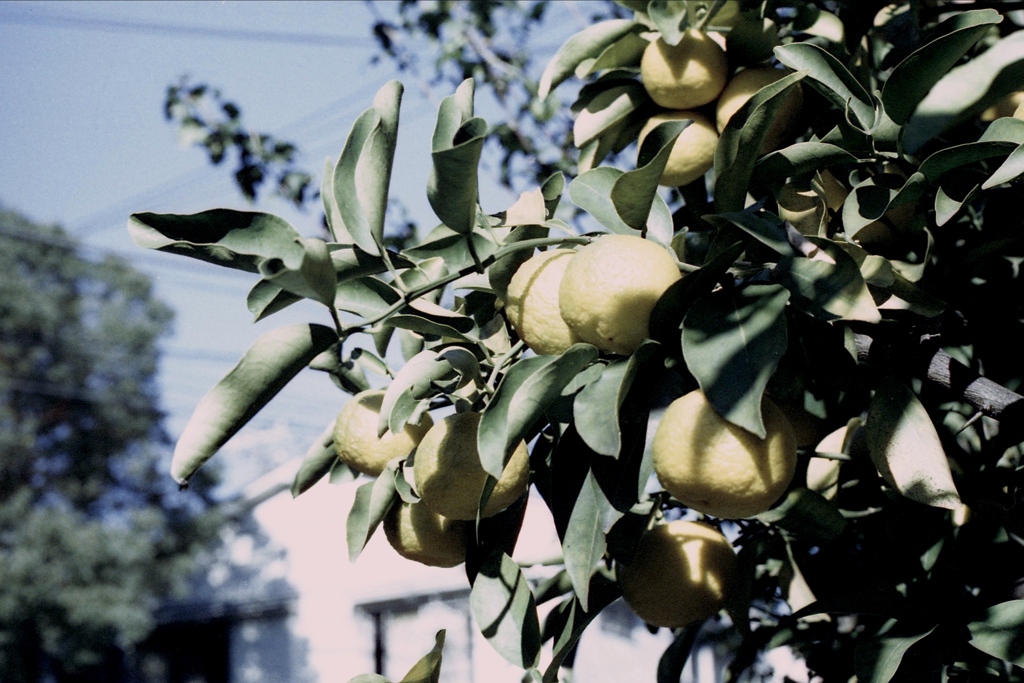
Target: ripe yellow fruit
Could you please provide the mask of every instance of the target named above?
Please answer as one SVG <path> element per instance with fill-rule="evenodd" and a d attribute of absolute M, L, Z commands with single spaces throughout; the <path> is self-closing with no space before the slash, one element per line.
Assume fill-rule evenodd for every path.
<path fill-rule="evenodd" d="M 625 600 L 639 617 L 651 625 L 672 628 L 680 627 L 709 618 L 721 609 L 736 578 L 737 559 L 731 544 L 720 532 L 705 524 L 678 520 L 656 526 L 642 536 L 634 560 L 620 572 L 620 584 Z"/>
<path fill-rule="evenodd" d="M 818 173 L 824 195 L 824 201 L 808 183 L 798 183 L 792 180 L 783 185 L 778 194 L 777 201 L 780 218 L 789 222 L 803 235 L 816 235 L 826 209 L 835 210 L 839 209 L 845 201 L 848 192 L 829 171 L 824 170 Z"/>
<path fill-rule="evenodd" d="M 672 187 L 685 185 L 701 177 L 713 166 L 715 151 L 719 136 L 714 126 L 708 118 L 696 111 L 675 111 L 652 116 L 643 127 L 639 135 L 638 145 L 642 146 L 644 139 L 656 126 L 667 121 L 678 120 L 691 120 L 690 124 L 681 132 L 673 146 L 659 182 L 663 185 Z"/>
<path fill-rule="evenodd" d="M 751 67 L 738 72 L 725 87 L 716 103 L 716 127 L 721 134 L 728 122 L 743 105 L 760 89 L 777 81 L 788 75 L 787 71 L 766 67 Z M 763 142 L 760 152 L 766 153 L 779 147 L 783 143 L 803 105 L 802 87 L 798 84 L 788 90 L 784 103 L 777 112 L 770 129 Z"/>
<path fill-rule="evenodd" d="M 422 504 L 410 504 L 398 500 L 389 510 L 383 522 L 384 533 L 389 543 L 401 556 L 428 566 L 443 567 L 454 567 L 464 562 L 471 525 L 464 521 L 449 519 L 437 514 Z"/>
<path fill-rule="evenodd" d="M 488 475 L 481 465 L 477 442 L 477 432 L 481 416 L 478 412 L 454 413 L 438 423 L 425 435 L 416 452 L 413 467 L 415 487 L 424 504 L 439 515 L 458 520 L 475 520 Z M 496 514 L 516 501 L 529 487 L 529 455 L 524 443 L 520 443 L 513 453 L 495 486 L 482 513 L 484 518 Z"/>
<path fill-rule="evenodd" d="M 561 318 L 558 305 L 559 289 L 565 270 L 576 251 L 567 249 L 553 249 L 536 254 L 520 266 L 509 283 L 505 308 L 506 316 L 521 339 L 535 352 L 542 355 L 556 355 L 563 352 L 579 340 Z"/>
<path fill-rule="evenodd" d="M 419 424 L 407 423 L 401 433 L 395 434 L 389 431 L 379 438 L 377 434 L 380 411 L 385 392 L 381 390 L 368 390 L 355 395 L 341 410 L 336 419 L 334 429 L 334 448 L 340 459 L 354 470 L 372 476 L 380 475 L 389 460 L 410 454 L 434 423 L 428 414 L 424 414 Z"/>
<path fill-rule="evenodd" d="M 579 338 L 605 352 L 626 355 L 631 354 L 649 335 L 649 319 L 655 304 L 667 288 L 682 277 L 674 260 L 664 247 L 638 236 L 622 235 L 605 235 L 577 251 L 567 268 L 559 290 L 559 309 L 565 322 Z"/>
<path fill-rule="evenodd" d="M 712 102 L 722 90 L 728 77 L 728 63 L 725 52 L 714 40 L 705 33 L 689 28 L 677 45 L 671 46 L 660 38 L 652 42 L 646 47 L 641 60 L 641 80 L 648 94 L 658 105 L 670 109 L 690 109 Z"/>
<path fill-rule="evenodd" d="M 667 408 L 656 430 L 652 446 L 654 471 L 667 492 L 692 509 L 720 518 L 734 519 L 751 517 L 767 510 L 777 501 L 793 479 L 796 467 L 796 444 L 792 428 L 782 412 L 766 396 L 761 402 L 767 437 L 763 439 L 727 421 L 717 413 L 701 390 L 695 390 L 676 400 Z"/>
<path fill-rule="evenodd" d="M 998 118 L 1016 116 L 1016 110 L 1022 105 L 1024 105 L 1024 91 L 1017 91 L 1007 96 L 989 107 L 980 114 L 980 119 L 987 122 L 992 121 Z"/>

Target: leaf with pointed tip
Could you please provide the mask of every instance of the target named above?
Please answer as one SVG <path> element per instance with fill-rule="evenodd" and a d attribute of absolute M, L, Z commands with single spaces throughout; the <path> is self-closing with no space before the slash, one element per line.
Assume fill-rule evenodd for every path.
<path fill-rule="evenodd" d="M 333 306 L 337 282 L 334 268 L 326 243 L 322 240 L 314 238 L 300 238 L 298 242 L 303 250 L 295 255 L 299 258 L 272 258 L 259 262 L 259 271 L 265 280 L 294 295 L 315 300 L 328 306 Z"/>
<path fill-rule="evenodd" d="M 609 47 L 624 36 L 642 28 L 636 21 L 622 19 L 614 19 L 596 23 L 573 35 L 562 45 L 545 67 L 540 79 L 538 89 L 538 98 L 542 100 L 546 98 L 553 88 L 572 76 L 579 64 L 589 58 L 597 58 Z"/>
<path fill-rule="evenodd" d="M 1009 182 L 1024 174 L 1024 144 L 1017 146 L 1008 156 L 1005 160 L 982 185 L 981 189 L 986 190 L 990 189 L 1001 184 Z"/>
<path fill-rule="evenodd" d="M 581 437 L 588 446 L 597 453 L 618 458 L 622 443 L 619 419 L 619 413 L 639 366 L 653 354 L 658 344 L 645 340 L 637 350 L 627 358 L 615 359 L 606 365 L 597 380 L 590 383 L 581 390 L 574 400 L 573 407 L 574 422 Z"/>
<path fill-rule="evenodd" d="M 896 124 L 902 125 L 907 122 L 916 107 L 932 88 L 994 25 L 1002 20 L 1000 14 L 992 9 L 961 11 L 940 23 L 935 29 L 937 37 L 915 51 L 893 68 L 882 90 L 881 99 L 886 112 Z"/>
<path fill-rule="evenodd" d="M 269 214 L 221 209 L 215 209 L 189 215 L 138 213 L 132 214 L 128 223 L 128 230 L 134 242 L 141 247 L 187 256 L 222 266 L 255 273 L 259 271 L 259 263 L 268 259 L 286 259 L 293 261 L 301 258 L 303 248 L 299 242 L 300 236 L 285 220 Z"/>
<path fill-rule="evenodd" d="M 847 69 L 841 61 L 817 45 L 807 42 L 795 42 L 774 48 L 775 55 L 782 64 L 796 71 L 805 70 L 807 74 L 807 79 L 811 86 L 842 111 L 849 110 L 855 121 L 863 131 L 870 130 L 875 120 L 875 109 L 871 95 L 867 91 Z"/>
<path fill-rule="evenodd" d="M 689 3 L 685 0 L 650 0 L 647 11 L 650 18 L 660 33 L 662 40 L 672 46 L 678 45 L 682 38 L 685 30 L 690 22 L 687 13 L 687 7 Z"/>
<path fill-rule="evenodd" d="M 273 314 L 282 310 L 294 303 L 303 300 L 303 297 L 284 290 L 280 285 L 261 279 L 250 291 L 247 297 L 247 307 L 254 316 L 254 322 L 258 322 Z"/>
<path fill-rule="evenodd" d="M 1020 88 L 1020 84 L 1024 79 L 1024 32 L 1016 31 L 1002 38 L 986 51 L 967 62 L 953 68 L 938 81 L 918 105 L 905 125 L 904 136 L 904 148 L 910 154 L 918 154 L 925 144 L 951 127 L 975 117 L 985 109 Z"/>
<path fill-rule="evenodd" d="M 522 668 L 534 667 L 538 663 L 541 645 L 539 620 L 534 596 L 528 581 L 514 560 L 503 552 L 494 552 L 483 562 L 470 593 L 470 605 L 475 619 L 482 633 L 495 650 L 511 663 Z"/>
<path fill-rule="evenodd" d="M 783 257 L 794 256 L 794 251 L 789 242 L 783 222 L 771 214 L 759 211 L 754 207 L 740 211 L 712 214 L 704 217 L 711 223 L 717 226 L 726 221 L 739 228 Z"/>
<path fill-rule="evenodd" d="M 487 268 L 487 278 L 492 290 L 498 298 L 505 299 L 507 295 L 507 288 L 516 271 L 528 260 L 534 255 L 534 250 L 524 250 L 514 251 L 498 259 Z M 506 245 L 526 240 L 547 237 L 548 229 L 535 225 L 524 225 L 513 229 L 505 240 Z"/>
<path fill-rule="evenodd" d="M 559 669 L 573 651 L 584 631 L 603 609 L 623 595 L 617 584 L 599 575 L 594 575 L 589 591 L 590 611 L 584 610 L 575 596 L 571 596 L 558 607 L 552 615 L 558 617 L 557 632 L 553 634 L 552 658 L 544 672 L 543 683 L 557 683 Z"/>
<path fill-rule="evenodd" d="M 539 356 L 522 359 L 510 367 L 498 387 L 490 403 L 484 408 L 478 430 L 478 447 L 483 469 L 496 479 L 500 477 L 512 449 L 522 440 L 548 407 L 559 397 L 564 387 L 586 366 L 598 357 L 597 349 L 589 344 L 577 343 L 559 356 Z"/>
<path fill-rule="evenodd" d="M 445 98 L 439 108 L 432 143 L 432 170 L 428 183 L 428 200 L 437 217 L 453 231 L 465 235 L 470 234 L 476 224 L 478 185 L 478 166 L 487 130 L 487 124 L 482 118 L 472 118 L 473 100 L 473 89 L 472 80 L 466 79 L 455 94 Z"/>
<path fill-rule="evenodd" d="M 421 399 L 427 398 L 437 389 L 435 384 L 452 379 L 455 373 L 450 363 L 433 350 L 424 350 L 409 360 L 399 371 L 386 389 L 379 413 L 378 428 L 378 437 L 383 435 L 388 430 L 396 434 L 402 430 L 410 416 L 414 413 Z"/>
<path fill-rule="evenodd" d="M 737 212 L 743 210 L 750 183 L 758 157 L 750 150 L 760 150 L 776 119 L 776 115 L 786 103 L 789 88 L 799 87 L 799 82 L 807 75 L 807 71 L 799 71 L 788 75 L 754 93 L 730 119 L 721 133 L 715 153 L 714 166 L 715 179 L 714 190 L 714 201 L 716 212 Z"/>
<path fill-rule="evenodd" d="M 761 400 L 766 385 L 786 349 L 788 340 L 785 307 L 790 295 L 786 289 L 777 285 L 751 285 L 737 291 L 714 292 L 695 302 L 683 321 L 682 345 L 685 363 L 716 411 L 728 421 L 762 438 L 766 433 L 761 412 Z"/>
<path fill-rule="evenodd" d="M 435 634 L 435 644 L 431 651 L 422 657 L 407 673 L 399 683 L 439 683 L 443 649 L 445 641 L 446 632 L 443 628 Z"/>
<path fill-rule="evenodd" d="M 638 157 L 638 168 L 624 173 L 616 179 L 611 189 L 610 198 L 621 220 L 635 230 L 645 230 L 663 171 L 678 137 L 691 121 L 675 120 L 662 123 L 655 127 L 645 138 Z"/>
<path fill-rule="evenodd" d="M 574 105 L 574 109 L 578 109 L 573 126 L 573 141 L 577 148 L 581 148 L 613 129 L 631 114 L 650 103 L 650 99 L 642 85 L 634 79 L 609 79 L 601 81 L 591 87 L 603 86 L 602 90 L 592 94 L 583 106 Z"/>
<path fill-rule="evenodd" d="M 991 606 L 986 612 L 983 619 L 969 623 L 970 637 L 969 644 L 985 653 L 1024 669 L 1024 600 L 1018 599 L 1004 602 Z"/>
<path fill-rule="evenodd" d="M 329 425 L 311 445 L 305 454 L 291 486 L 291 494 L 294 499 L 306 491 L 330 472 L 338 458 L 334 445 L 334 421 Z"/>
<path fill-rule="evenodd" d="M 636 33 L 631 32 L 603 50 L 597 57 L 583 59 L 576 67 L 575 74 L 577 78 L 583 79 L 592 74 L 610 70 L 638 67 L 642 58 L 643 53 L 649 44 L 648 40 Z"/>
<path fill-rule="evenodd" d="M 401 299 L 401 294 L 390 285 L 375 277 L 369 276 L 338 283 L 334 304 L 337 309 L 353 313 L 367 319 L 382 315 Z"/>
<path fill-rule="evenodd" d="M 295 324 L 270 331 L 259 337 L 234 368 L 201 399 L 178 440 L 171 462 L 171 476 L 183 487 L 197 469 L 210 458 L 290 381 L 318 355 L 338 340 L 337 333 L 329 327 L 313 324 Z"/>
<path fill-rule="evenodd" d="M 895 676 L 899 669 L 906 652 L 915 644 L 930 634 L 935 627 L 926 631 L 904 637 L 895 636 L 870 638 L 857 645 L 854 655 L 854 668 L 857 673 L 858 680 L 867 683 L 887 683 Z"/>
<path fill-rule="evenodd" d="M 809 542 L 824 544 L 838 537 L 846 527 L 847 522 L 835 505 L 820 494 L 807 488 L 796 488 L 789 493 L 771 509 L 756 516 L 758 520 L 784 529 Z"/>
<path fill-rule="evenodd" d="M 573 506 L 562 542 L 565 566 L 574 590 L 582 608 L 586 611 L 588 604 L 590 582 L 607 548 L 606 537 L 607 531 L 622 514 L 616 511 L 605 496 L 591 471 L 586 477 Z"/>
<path fill-rule="evenodd" d="M 397 462 L 390 463 L 375 480 L 358 486 L 354 501 L 346 520 L 346 539 L 350 562 L 356 562 L 361 553 L 393 504 L 397 503 L 398 494 L 396 488 L 397 473 L 396 472 Z"/>
<path fill-rule="evenodd" d="M 906 497 L 927 505 L 954 510 L 961 502 L 951 475 L 950 465 L 932 421 L 923 405 L 906 385 L 891 377 L 885 377 L 870 401 L 866 426 L 866 439 L 871 458 L 882 477 Z"/>
<path fill-rule="evenodd" d="M 828 240 L 811 237 L 810 241 L 818 246 L 829 258 L 803 258 L 785 257 L 780 260 L 775 270 L 777 281 L 792 293 L 794 303 L 817 317 L 826 320 L 858 320 L 871 323 L 881 322 L 881 316 L 857 263 L 843 250 Z"/>
<path fill-rule="evenodd" d="M 858 158 L 845 149 L 837 145 L 819 141 L 797 142 L 782 149 L 771 152 L 760 158 L 755 165 L 751 179 L 752 185 L 760 185 L 775 179 L 781 179 L 801 175 L 837 164 L 855 162 Z"/>

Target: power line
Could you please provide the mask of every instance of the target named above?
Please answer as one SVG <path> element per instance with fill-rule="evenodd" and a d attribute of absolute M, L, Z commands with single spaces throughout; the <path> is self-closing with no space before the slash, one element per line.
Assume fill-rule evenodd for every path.
<path fill-rule="evenodd" d="M 322 34 L 303 32 L 255 31 L 225 28 L 215 28 L 192 25 L 91 18 L 78 15 L 40 14 L 15 14 L 0 15 L 0 23 L 47 26 L 96 31 L 139 33 L 163 35 L 177 35 L 195 38 L 288 44 L 292 45 L 332 47 L 346 49 L 368 49 L 378 47 L 378 43 L 371 37 Z"/>

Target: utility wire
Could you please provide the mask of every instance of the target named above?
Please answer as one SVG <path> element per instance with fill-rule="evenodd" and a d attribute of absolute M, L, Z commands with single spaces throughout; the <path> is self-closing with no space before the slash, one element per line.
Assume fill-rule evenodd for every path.
<path fill-rule="evenodd" d="M 302 32 L 253 31 L 225 28 L 215 28 L 192 25 L 150 22 L 140 22 L 86 17 L 78 15 L 36 14 L 15 13 L 0 15 L 0 23 L 70 28 L 80 30 L 172 35 L 194 38 L 287 44 L 304 46 L 332 47 L 346 49 L 369 49 L 379 47 L 376 40 L 366 36 L 353 36 L 322 34 Z"/>

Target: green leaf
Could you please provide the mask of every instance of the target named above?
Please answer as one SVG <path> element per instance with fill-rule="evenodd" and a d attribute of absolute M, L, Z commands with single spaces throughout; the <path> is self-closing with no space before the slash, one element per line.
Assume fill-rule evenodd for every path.
<path fill-rule="evenodd" d="M 512 450 L 527 434 L 530 429 L 552 403 L 558 399 L 564 387 L 586 366 L 599 356 L 595 347 L 579 342 L 557 357 L 539 356 L 522 359 L 510 367 L 498 387 L 491 401 L 483 410 L 478 432 L 478 446 L 483 469 L 496 479 L 500 477 L 506 461 Z"/>
<path fill-rule="evenodd" d="M 904 656 L 910 647 L 930 634 L 934 627 L 924 632 L 905 637 L 878 637 L 867 640 L 857 646 L 854 656 L 854 668 L 857 673 L 858 680 L 867 683 L 887 683 L 896 675 Z"/>
<path fill-rule="evenodd" d="M 1006 183 L 1024 174 L 1024 144 L 1017 146 L 1006 159 L 992 174 L 982 185 L 980 189 L 987 190 L 1002 184 Z"/>
<path fill-rule="evenodd" d="M 544 672 L 543 683 L 557 683 L 559 669 L 572 652 L 584 631 L 602 610 L 621 596 L 621 591 L 616 583 L 612 582 L 597 574 L 592 580 L 589 592 L 590 611 L 584 610 L 575 596 L 571 596 L 557 608 L 549 618 L 557 617 L 560 623 L 556 625 L 558 632 L 554 635 L 552 658 Z"/>
<path fill-rule="evenodd" d="M 935 184 L 948 172 L 954 169 L 994 157 L 1011 154 L 1019 145 L 1009 141 L 995 140 L 986 140 L 950 146 L 942 149 L 931 155 L 922 163 L 918 170 L 929 183 Z"/>
<path fill-rule="evenodd" d="M 372 108 L 365 111 L 354 123 L 334 171 L 333 188 L 334 198 L 332 206 L 338 206 L 338 217 L 356 245 L 370 255 L 380 255 L 383 245 L 384 218 L 396 141 L 402 85 L 392 80 L 378 91 Z"/>
<path fill-rule="evenodd" d="M 337 281 L 340 282 L 365 276 L 379 274 L 387 271 L 387 265 L 383 258 L 369 255 L 353 245 L 328 243 L 327 247 L 330 254 L 330 258 L 336 274 Z M 391 254 L 392 263 L 396 268 L 411 267 L 412 263 L 401 255 Z"/>
<path fill-rule="evenodd" d="M 435 644 L 431 651 L 419 660 L 408 672 L 399 683 L 439 683 L 443 649 L 445 641 L 446 632 L 443 628 L 435 634 Z"/>
<path fill-rule="evenodd" d="M 780 527 L 807 541 L 817 544 L 824 544 L 840 536 L 848 523 L 836 506 L 816 492 L 806 488 L 796 488 L 771 509 L 756 516 L 759 521 Z"/>
<path fill-rule="evenodd" d="M 704 217 L 713 225 L 720 226 L 726 221 L 739 228 L 763 244 L 782 256 L 794 256 L 794 251 L 789 242 L 783 222 L 772 214 L 761 212 L 756 206 L 741 211 L 713 214 Z"/>
<path fill-rule="evenodd" d="M 534 596 L 527 580 L 515 562 L 506 553 L 494 552 L 482 563 L 470 594 L 470 605 L 475 619 L 483 635 L 499 654 L 513 664 L 522 668 L 534 667 L 538 663 L 540 651 L 540 629 Z"/>
<path fill-rule="evenodd" d="M 872 102 L 872 97 L 838 59 L 819 46 L 808 42 L 795 42 L 774 48 L 775 55 L 782 64 L 796 71 L 806 70 L 809 84 L 842 111 L 849 111 L 860 128 L 865 131 L 871 129 L 875 121 L 875 108 Z"/>
<path fill-rule="evenodd" d="M 699 631 L 699 626 L 690 626 L 682 629 L 673 641 L 663 653 L 659 659 L 657 670 L 657 683 L 677 683 L 681 681 L 684 669 L 694 645 Z"/>
<path fill-rule="evenodd" d="M 514 251 L 498 259 L 487 268 L 488 283 L 496 296 L 503 299 L 507 296 L 508 285 L 517 270 L 534 255 L 534 250 L 524 250 Z M 547 237 L 548 229 L 534 225 L 525 225 L 512 230 L 505 240 L 506 245 L 526 240 Z"/>
<path fill-rule="evenodd" d="M 264 280 L 294 295 L 315 300 L 328 306 L 333 306 L 337 284 L 335 270 L 325 241 L 314 238 L 300 238 L 298 242 L 303 250 L 290 258 L 274 258 L 265 260 L 259 263 L 259 271 Z"/>
<path fill-rule="evenodd" d="M 801 175 L 837 164 L 857 162 L 857 157 L 838 145 L 817 141 L 795 143 L 782 149 L 774 151 L 760 158 L 755 165 L 751 180 L 752 185 L 760 185 L 775 180 Z"/>
<path fill-rule="evenodd" d="M 367 319 L 373 318 L 383 314 L 395 304 L 401 300 L 401 294 L 390 285 L 375 277 L 369 276 L 340 283 L 337 286 L 334 306 L 340 310 L 350 312 Z"/>
<path fill-rule="evenodd" d="M 574 400 L 573 409 L 574 422 L 583 441 L 595 452 L 607 456 L 618 457 L 622 446 L 619 419 L 619 413 L 639 366 L 652 355 L 658 345 L 646 340 L 629 358 L 614 359 L 606 365 L 597 380 L 590 383 L 581 390 Z"/>
<path fill-rule="evenodd" d="M 630 32 L 604 50 L 595 58 L 586 58 L 579 63 L 575 70 L 576 77 L 582 79 L 592 74 L 603 71 L 635 67 L 639 66 L 643 53 L 650 42 L 638 34 Z"/>
<path fill-rule="evenodd" d="M 487 259 L 496 252 L 497 246 L 483 233 L 476 231 L 467 236 L 456 232 L 447 226 L 441 225 L 431 231 L 419 245 L 405 250 L 403 254 L 411 259 L 418 260 L 433 258 L 443 258 L 450 272 L 456 272 L 475 264 L 469 249 L 470 239 L 480 259 Z"/>
<path fill-rule="evenodd" d="M 399 371 L 386 389 L 379 414 L 378 437 L 389 430 L 396 435 L 403 429 L 408 419 L 414 414 L 422 399 L 428 398 L 440 388 L 446 381 L 454 378 L 456 373 L 450 362 L 435 351 L 425 349 L 409 360 Z"/>
<path fill-rule="evenodd" d="M 955 14 L 938 25 L 935 30 L 938 37 L 912 53 L 893 69 L 882 90 L 881 99 L 886 112 L 896 124 L 902 125 L 907 122 L 916 107 L 938 81 L 990 30 L 991 26 L 1001 21 L 1002 17 L 994 9 L 970 10 Z"/>
<path fill-rule="evenodd" d="M 318 355 L 339 340 L 336 331 L 325 326 L 313 324 L 295 324 L 270 331 L 258 338 L 234 368 L 201 399 L 178 440 L 171 462 L 171 476 L 183 487 L 189 478 L 290 381 Z"/>
<path fill-rule="evenodd" d="M 540 79 L 538 89 L 538 98 L 542 100 L 546 98 L 553 88 L 572 76 L 578 65 L 586 59 L 599 57 L 602 52 L 624 36 L 643 27 L 633 20 L 616 19 L 596 23 L 573 35 L 563 44 L 545 67 Z"/>
<path fill-rule="evenodd" d="M 303 300 L 303 297 L 284 290 L 280 285 L 274 284 L 266 280 L 261 279 L 250 291 L 247 297 L 247 307 L 254 316 L 254 322 L 258 322 L 273 314 L 282 310 L 294 303 Z"/>
<path fill-rule="evenodd" d="M 134 242 L 141 247 L 187 256 L 218 265 L 254 273 L 258 272 L 260 262 L 269 259 L 286 259 L 293 262 L 301 258 L 303 248 L 299 242 L 300 236 L 284 219 L 269 214 L 221 209 L 215 209 L 189 215 L 138 213 L 132 214 L 128 223 L 128 231 Z"/>
<path fill-rule="evenodd" d="M 684 319 L 682 339 L 684 361 L 715 410 L 728 421 L 762 438 L 766 435 L 761 410 L 761 399 L 766 385 L 787 347 L 787 333 L 785 307 L 790 295 L 783 287 L 775 285 L 750 285 L 741 290 L 715 292 L 696 301 Z"/>
<path fill-rule="evenodd" d="M 623 175 L 623 171 L 612 167 L 598 167 L 585 172 L 570 182 L 568 193 L 572 202 L 588 213 L 607 229 L 618 234 L 636 234 L 634 230 L 621 219 L 611 199 L 611 192 L 616 181 Z"/>
<path fill-rule="evenodd" d="M 302 494 L 330 472 L 338 458 L 334 445 L 334 421 L 329 425 L 314 442 L 307 451 L 291 486 L 291 494 L 293 498 Z"/>
<path fill-rule="evenodd" d="M 1009 34 L 980 55 L 961 65 L 953 68 L 934 85 L 928 94 L 919 104 L 905 126 L 904 147 L 909 154 L 917 154 L 926 143 L 959 123 L 974 118 L 986 108 L 1018 89 L 1024 80 L 1024 32 L 1017 31 Z"/>
<path fill-rule="evenodd" d="M 760 149 L 788 95 L 789 88 L 798 87 L 798 83 L 806 76 L 806 72 L 800 71 L 786 76 L 760 89 L 732 116 L 721 134 L 716 149 L 714 163 L 715 180 L 714 191 L 714 201 L 716 212 L 738 212 L 743 210 L 747 193 L 757 160 L 757 154 L 750 151 Z"/>
<path fill-rule="evenodd" d="M 433 210 L 440 220 L 455 232 L 465 235 L 471 234 L 476 223 L 478 188 L 478 167 L 487 131 L 487 124 L 482 118 L 470 118 L 472 107 L 472 80 L 466 80 L 455 94 L 444 99 L 439 110 L 432 143 L 432 170 L 428 183 L 428 199 Z"/>
<path fill-rule="evenodd" d="M 881 322 L 881 316 L 856 261 L 838 246 L 828 240 L 811 237 L 810 241 L 822 250 L 816 258 L 781 258 L 775 270 L 776 280 L 793 294 L 793 302 L 817 317 L 826 320 L 858 320 L 871 323 Z"/>
<path fill-rule="evenodd" d="M 590 581 L 606 550 L 606 532 L 622 513 L 617 513 L 605 496 L 592 473 L 588 473 L 575 500 L 562 542 L 565 566 L 582 609 L 587 610 Z"/>
<path fill-rule="evenodd" d="M 647 11 L 665 43 L 675 46 L 682 40 L 683 34 L 688 25 L 687 10 L 688 1 L 683 0 L 650 0 Z"/>
<path fill-rule="evenodd" d="M 910 389 L 899 381 L 891 377 L 885 377 L 871 399 L 866 426 L 866 440 L 871 458 L 882 477 L 906 497 L 926 505 L 955 510 L 961 503 L 951 475 L 949 462 L 943 450 L 941 442 L 927 411 Z"/>
<path fill-rule="evenodd" d="M 975 621 L 967 625 L 971 636 L 969 643 L 974 647 L 992 656 L 1011 663 L 1018 667 L 1024 667 L 1024 600 L 1017 599 L 997 604 L 987 610 L 982 620 Z"/>
<path fill-rule="evenodd" d="M 355 562 L 397 498 L 396 482 L 397 478 L 395 468 L 390 463 L 375 480 L 360 485 L 356 492 L 354 501 L 346 521 L 346 538 L 350 562 Z"/>
<path fill-rule="evenodd" d="M 577 148 L 581 148 L 613 129 L 631 114 L 650 103 L 650 99 L 642 85 L 634 79 L 618 79 L 610 78 L 592 85 L 584 94 L 590 93 L 590 96 L 574 105 L 573 109 L 577 111 L 573 128 L 573 140 Z M 595 94 L 591 92 L 597 87 L 603 88 Z"/>
<path fill-rule="evenodd" d="M 667 121 L 655 127 L 645 138 L 639 154 L 638 168 L 624 173 L 616 179 L 611 189 L 610 198 L 620 218 L 633 229 L 643 231 L 647 228 L 648 217 L 652 212 L 652 204 L 656 198 L 660 179 L 676 141 L 683 130 L 689 125 L 690 121 Z"/>

